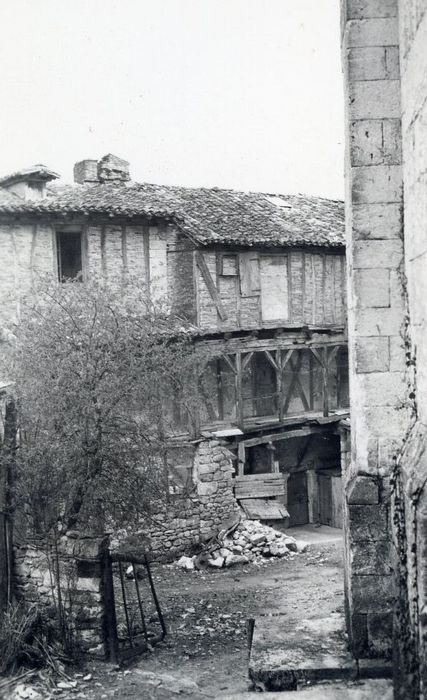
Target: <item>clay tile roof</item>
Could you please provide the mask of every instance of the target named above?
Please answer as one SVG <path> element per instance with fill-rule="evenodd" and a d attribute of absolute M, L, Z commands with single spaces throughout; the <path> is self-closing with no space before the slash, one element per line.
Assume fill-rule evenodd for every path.
<path fill-rule="evenodd" d="M 79 214 L 133 217 L 138 216 L 164 218 L 175 223 L 186 233 L 202 245 L 217 243 L 250 246 L 255 245 L 284 246 L 297 245 L 335 247 L 344 247 L 344 206 L 342 201 L 330 200 L 318 197 L 298 195 L 278 195 L 217 189 L 177 187 L 135 183 L 119 184 L 104 183 L 92 185 L 74 185 L 51 188 L 47 197 L 41 200 L 25 201 L 19 198 L 0 198 L 0 213 Z"/>
<path fill-rule="evenodd" d="M 27 181 L 42 180 L 49 181 L 60 177 L 59 174 L 52 171 L 46 166 L 41 164 L 37 164 L 29 168 L 21 170 L 0 178 L 0 187 L 4 187 L 5 185 L 9 185 L 15 182 L 29 180 Z"/>

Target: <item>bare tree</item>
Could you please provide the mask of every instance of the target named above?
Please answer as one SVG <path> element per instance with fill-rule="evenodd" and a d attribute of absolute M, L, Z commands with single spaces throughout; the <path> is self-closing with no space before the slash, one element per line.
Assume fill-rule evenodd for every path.
<path fill-rule="evenodd" d="M 148 302 L 146 290 L 130 279 L 112 288 L 97 279 L 87 282 L 72 282 L 59 285 L 48 281 L 40 283 L 23 302 L 19 321 L 13 330 L 16 340 L 9 373 L 14 381 L 19 419 L 19 439 L 16 454 L 16 502 L 24 505 L 34 528 L 44 535 L 62 528 L 69 529 L 100 517 L 123 524 L 150 512 L 151 504 L 165 498 L 167 488 L 163 472 L 164 455 L 171 436 L 178 431 L 194 427 L 198 410 L 196 378 L 205 360 L 194 349 L 193 338 L 182 320 Z"/>

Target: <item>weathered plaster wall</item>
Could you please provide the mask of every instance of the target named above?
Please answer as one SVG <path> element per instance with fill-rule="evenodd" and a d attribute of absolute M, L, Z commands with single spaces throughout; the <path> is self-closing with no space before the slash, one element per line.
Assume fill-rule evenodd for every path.
<path fill-rule="evenodd" d="M 185 238 L 180 236 L 175 226 L 167 224 L 151 225 L 141 223 L 105 224 L 97 223 L 81 224 L 82 238 L 82 256 L 83 274 L 87 279 L 95 275 L 104 276 L 112 286 L 119 284 L 126 273 L 146 286 L 150 281 L 150 293 L 154 301 L 164 303 L 168 297 L 175 312 L 194 319 L 195 305 L 193 282 L 193 245 Z M 41 275 L 52 275 L 52 279 L 58 279 L 55 225 L 46 222 L 21 224 L 11 223 L 0 224 L 0 243 L 2 254 L 2 263 L 0 267 L 0 295 L 2 302 L 0 313 L 0 324 L 14 318 L 19 310 L 19 299 Z M 58 224 L 57 228 L 65 230 L 67 225 Z M 81 228 L 77 221 L 72 229 Z"/>
<path fill-rule="evenodd" d="M 391 648 L 391 640 L 394 580 L 390 550 L 390 516 L 389 479 L 392 473 L 393 457 L 398 451 L 410 422 L 405 361 L 405 309 L 401 147 L 398 12 L 397 0 L 342 0 L 343 35 L 343 60 L 346 106 L 346 208 L 349 346 L 350 356 L 350 390 L 352 425 L 351 461 L 345 460 L 346 526 L 346 582 L 350 639 L 357 656 L 384 654 Z"/>

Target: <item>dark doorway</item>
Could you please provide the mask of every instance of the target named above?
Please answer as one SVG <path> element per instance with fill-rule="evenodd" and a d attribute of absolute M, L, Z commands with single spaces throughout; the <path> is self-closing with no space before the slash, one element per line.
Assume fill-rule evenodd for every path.
<path fill-rule="evenodd" d="M 308 496 L 307 487 L 307 475 L 305 471 L 294 472 L 289 475 L 288 482 L 288 501 L 287 506 L 290 517 L 290 521 L 289 523 L 291 527 L 307 524 L 309 521 Z"/>

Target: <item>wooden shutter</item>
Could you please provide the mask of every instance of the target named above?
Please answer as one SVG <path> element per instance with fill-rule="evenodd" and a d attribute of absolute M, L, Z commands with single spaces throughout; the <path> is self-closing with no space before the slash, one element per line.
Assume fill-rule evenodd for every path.
<path fill-rule="evenodd" d="M 258 253 L 250 251 L 252 252 L 239 253 L 239 264 L 240 286 L 241 295 L 244 297 L 252 296 L 256 296 L 260 294 L 260 282 L 259 259 Z"/>

